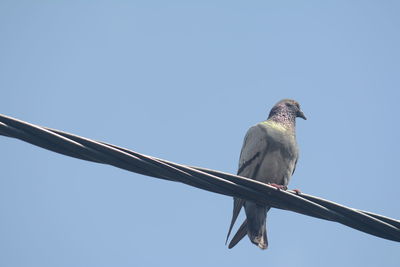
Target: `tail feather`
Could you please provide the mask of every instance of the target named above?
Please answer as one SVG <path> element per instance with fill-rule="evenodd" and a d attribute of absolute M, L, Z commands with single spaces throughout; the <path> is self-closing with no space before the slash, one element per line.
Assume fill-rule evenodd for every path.
<path fill-rule="evenodd" d="M 239 228 L 235 235 L 232 239 L 230 243 L 229 244 L 228 248 L 230 249 L 232 248 L 246 236 L 247 232 L 247 219 L 246 219 Z"/>
<path fill-rule="evenodd" d="M 234 224 L 237 218 L 244 203 L 244 200 L 238 198 L 234 198 L 233 212 L 231 222 L 227 235 L 225 245 L 226 245 L 232 230 Z"/>
<path fill-rule="evenodd" d="M 245 208 L 247 220 L 247 233 L 249 237 L 251 242 L 256 245 L 262 249 L 266 249 L 268 247 L 268 243 L 266 231 L 266 217 L 269 207 L 261 206 L 255 203 L 251 202 L 245 202 Z"/>

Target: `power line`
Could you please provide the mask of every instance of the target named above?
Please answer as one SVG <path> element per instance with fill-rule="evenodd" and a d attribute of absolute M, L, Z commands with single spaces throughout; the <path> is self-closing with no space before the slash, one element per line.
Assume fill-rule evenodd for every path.
<path fill-rule="evenodd" d="M 297 194 L 293 191 L 283 191 L 272 186 L 247 178 L 214 170 L 184 165 L 149 156 L 110 144 L 93 140 L 57 130 L 39 126 L 0 114 L 0 135 L 16 138 L 40 147 L 62 154 L 84 160 L 111 165 L 123 169 L 133 172 L 157 178 L 184 183 L 198 188 L 216 193 L 235 197 L 280 209 L 287 210 L 330 221 L 334 221 L 369 234 L 390 240 L 400 242 L 400 221 L 380 215 L 347 207 L 327 200 L 303 193 Z"/>

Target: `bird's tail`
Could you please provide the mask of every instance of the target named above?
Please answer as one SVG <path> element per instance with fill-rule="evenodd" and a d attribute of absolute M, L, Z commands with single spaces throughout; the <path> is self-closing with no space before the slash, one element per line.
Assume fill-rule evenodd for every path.
<path fill-rule="evenodd" d="M 226 239 L 225 245 L 226 244 L 229 238 L 231 231 L 236 220 L 244 203 L 244 200 L 238 198 L 234 198 L 234 202 L 233 211 L 231 222 Z"/>
<path fill-rule="evenodd" d="M 230 249 L 234 247 L 237 243 L 243 239 L 243 238 L 247 233 L 247 219 L 246 219 L 239 228 L 235 235 L 234 236 L 229 244 L 228 248 Z"/>
<path fill-rule="evenodd" d="M 252 243 L 253 243 L 262 249 L 266 249 L 268 247 L 268 243 L 266 229 L 266 217 L 269 207 L 261 206 L 255 203 L 246 201 L 245 208 L 247 220 L 247 233 Z"/>

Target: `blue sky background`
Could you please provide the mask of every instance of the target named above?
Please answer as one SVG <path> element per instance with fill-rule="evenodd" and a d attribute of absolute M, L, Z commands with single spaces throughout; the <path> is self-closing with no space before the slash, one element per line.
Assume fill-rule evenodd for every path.
<path fill-rule="evenodd" d="M 298 122 L 297 128 L 301 157 L 290 187 L 353 207 L 400 219 L 399 196 L 400 183 L 398 171 L 400 155 L 399 99 L 400 77 L 400 5 L 398 1 L 66 1 L 2 1 L 0 5 L 0 71 L 1 113 L 34 123 L 119 145 L 143 153 L 177 162 L 235 173 L 244 134 L 251 125 L 265 119 L 274 103 L 283 98 L 294 98 L 300 102 L 309 120 Z M 328 222 L 281 210 L 271 210 L 268 219 L 269 249 L 263 252 L 245 239 L 230 251 L 224 244 L 232 208 L 232 199 L 181 184 L 150 178 L 111 167 L 70 158 L 10 138 L 0 137 L 0 266 L 294 266 L 399 266 L 399 244 L 362 233 L 339 224 Z"/>

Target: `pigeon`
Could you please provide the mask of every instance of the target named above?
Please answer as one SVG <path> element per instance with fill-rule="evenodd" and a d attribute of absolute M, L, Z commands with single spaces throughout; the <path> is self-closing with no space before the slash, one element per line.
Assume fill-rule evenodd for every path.
<path fill-rule="evenodd" d="M 295 170 L 299 154 L 295 132 L 296 118 L 299 117 L 305 120 L 307 119 L 301 110 L 298 102 L 290 99 L 283 99 L 273 106 L 269 114 L 268 119 L 253 126 L 246 133 L 240 155 L 239 166 L 237 174 L 255 180 L 272 185 L 280 189 L 286 190 L 290 179 Z M 247 234 L 251 242 L 262 249 L 267 249 L 268 243 L 266 229 L 266 217 L 270 207 L 260 205 L 250 201 L 246 201 L 238 198 L 234 198 L 233 214 L 226 240 L 227 243 L 233 226 L 243 206 L 245 210 L 246 218 L 229 244 L 228 248 L 232 248 Z"/>

